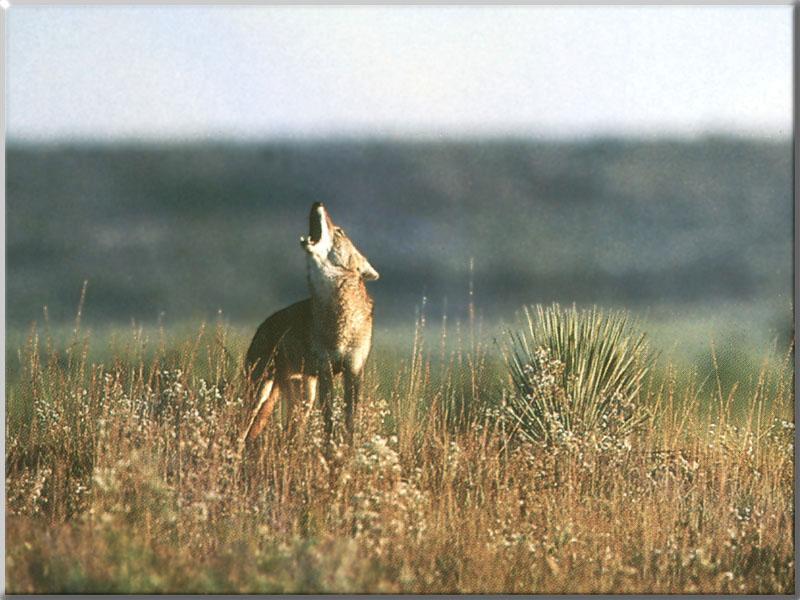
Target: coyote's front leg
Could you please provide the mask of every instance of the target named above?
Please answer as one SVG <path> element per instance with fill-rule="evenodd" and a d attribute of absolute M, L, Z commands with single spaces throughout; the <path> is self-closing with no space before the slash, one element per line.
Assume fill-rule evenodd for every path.
<path fill-rule="evenodd" d="M 352 447 L 354 430 L 353 421 L 353 416 L 355 408 L 360 399 L 361 386 L 363 377 L 361 372 L 357 372 L 350 369 L 345 369 L 344 374 L 344 393 L 345 407 L 344 405 L 345 415 L 346 440 Z"/>
<path fill-rule="evenodd" d="M 322 365 L 319 370 L 317 396 L 318 396 L 322 412 L 325 437 L 324 443 L 327 451 L 332 439 L 333 427 L 333 383 L 334 375 L 331 363 L 327 363 Z"/>

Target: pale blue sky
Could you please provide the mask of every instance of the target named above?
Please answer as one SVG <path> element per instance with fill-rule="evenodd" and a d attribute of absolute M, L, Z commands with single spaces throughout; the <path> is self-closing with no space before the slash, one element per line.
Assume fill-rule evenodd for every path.
<path fill-rule="evenodd" d="M 50 7 L 12 6 L 8 14 L 7 120 L 10 138 L 266 138 L 276 136 L 370 135 L 446 136 L 519 134 L 552 137 L 615 134 L 626 135 L 728 133 L 767 136 L 791 135 L 791 7 L 464 7 Z"/>

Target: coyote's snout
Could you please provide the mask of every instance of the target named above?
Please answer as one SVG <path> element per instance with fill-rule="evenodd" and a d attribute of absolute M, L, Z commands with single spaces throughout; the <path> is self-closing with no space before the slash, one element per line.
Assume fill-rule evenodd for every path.
<path fill-rule="evenodd" d="M 257 401 L 245 432 L 246 440 L 251 441 L 261 432 L 280 398 L 284 398 L 287 417 L 290 424 L 295 396 L 291 387 L 291 380 L 300 380 L 310 406 L 319 397 L 327 438 L 332 434 L 332 388 L 334 376 L 343 372 L 345 393 L 345 417 L 348 436 L 352 436 L 354 406 L 359 398 L 363 369 L 371 347 L 373 304 L 363 281 L 378 279 L 378 274 L 341 228 L 334 224 L 326 208 L 320 203 L 315 203 L 310 210 L 308 236 L 299 238 L 306 255 L 308 283 L 311 297 L 274 313 L 260 325 L 247 352 L 245 364 L 256 392 Z"/>

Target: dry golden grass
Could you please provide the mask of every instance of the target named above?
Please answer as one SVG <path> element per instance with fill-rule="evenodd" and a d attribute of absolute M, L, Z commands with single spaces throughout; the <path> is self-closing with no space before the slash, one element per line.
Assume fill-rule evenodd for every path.
<path fill-rule="evenodd" d="M 79 332 L 62 353 L 32 333 L 28 347 L 18 353 L 22 368 L 9 385 L 7 431 L 7 583 L 9 592 L 186 592 L 474 592 L 581 593 L 585 592 L 790 593 L 794 591 L 792 378 L 789 358 L 780 369 L 765 367 L 751 391 L 703 388 L 664 365 L 640 393 L 653 415 L 642 429 L 622 440 L 572 439 L 545 447 L 517 439 L 502 411 L 509 376 L 497 362 L 496 349 L 468 336 L 465 342 L 426 349 L 418 331 L 410 357 L 403 361 L 378 352 L 373 358 L 357 416 L 354 448 L 338 445 L 331 465 L 323 462 L 318 414 L 313 410 L 303 438 L 287 442 L 275 421 L 265 434 L 261 456 L 241 462 L 237 440 L 245 420 L 240 358 L 243 341 L 219 326 L 173 345 L 157 334 L 149 342 L 141 331 L 114 341 L 105 364 L 89 363 L 89 337 Z M 734 419 L 735 405 L 747 408 Z"/>

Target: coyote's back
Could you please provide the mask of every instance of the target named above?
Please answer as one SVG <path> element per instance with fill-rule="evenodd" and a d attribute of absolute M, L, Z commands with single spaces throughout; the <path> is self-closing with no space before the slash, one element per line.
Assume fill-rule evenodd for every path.
<path fill-rule="evenodd" d="M 258 382 L 265 378 L 274 380 L 277 373 L 301 373 L 310 347 L 311 317 L 311 299 L 306 299 L 274 313 L 259 326 L 247 352 L 245 363 L 250 372 L 250 377 L 253 382 Z"/>

